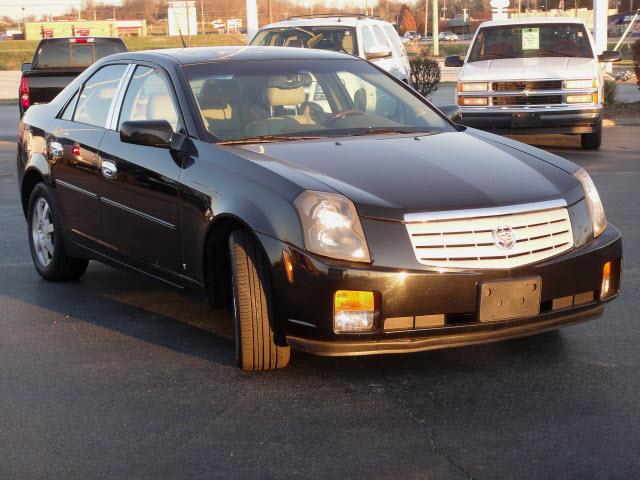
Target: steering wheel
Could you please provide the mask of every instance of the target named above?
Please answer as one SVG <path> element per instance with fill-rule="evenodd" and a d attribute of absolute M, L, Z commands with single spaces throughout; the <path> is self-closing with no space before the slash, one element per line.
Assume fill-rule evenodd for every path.
<path fill-rule="evenodd" d="M 338 119 L 344 118 L 348 116 L 365 115 L 365 112 L 357 109 L 345 109 L 334 114 L 325 122 L 325 126 L 329 127 L 333 125 Z"/>

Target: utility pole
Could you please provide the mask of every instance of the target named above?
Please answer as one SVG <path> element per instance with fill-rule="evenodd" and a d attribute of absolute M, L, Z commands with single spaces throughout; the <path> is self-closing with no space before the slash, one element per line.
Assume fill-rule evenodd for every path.
<path fill-rule="evenodd" d="M 200 4 L 201 8 L 201 25 L 202 33 L 204 36 L 205 32 L 205 28 L 204 11 L 204 0 L 201 0 Z"/>
<path fill-rule="evenodd" d="M 438 0 L 432 0 L 432 7 L 433 26 L 432 30 L 433 46 L 433 56 L 438 57 L 439 55 L 439 37 L 438 39 L 439 31 L 439 9 Z"/>
<path fill-rule="evenodd" d="M 268 22 L 269 24 L 273 23 L 273 9 L 272 0 L 268 0 Z"/>
<path fill-rule="evenodd" d="M 428 32 L 428 0 L 425 0 L 425 6 L 424 31 L 424 36 L 426 39 Z"/>

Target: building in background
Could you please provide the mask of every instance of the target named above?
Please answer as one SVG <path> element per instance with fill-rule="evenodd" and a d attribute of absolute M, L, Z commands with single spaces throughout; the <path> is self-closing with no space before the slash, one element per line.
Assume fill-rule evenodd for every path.
<path fill-rule="evenodd" d="M 27 22 L 25 25 L 25 40 L 38 40 L 44 38 L 71 37 L 78 36 L 102 36 L 109 37 L 118 36 L 118 32 L 117 21 L 66 21 L 44 22 Z"/>
<path fill-rule="evenodd" d="M 169 1 L 168 4 L 167 16 L 168 24 L 168 34 L 172 36 L 183 35 L 195 35 L 198 33 L 197 16 L 195 1 L 191 0 L 186 1 Z"/>

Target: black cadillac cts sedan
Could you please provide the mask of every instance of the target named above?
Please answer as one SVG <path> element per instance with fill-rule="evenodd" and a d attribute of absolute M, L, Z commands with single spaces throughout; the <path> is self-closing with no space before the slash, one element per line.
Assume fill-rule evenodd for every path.
<path fill-rule="evenodd" d="M 455 125 L 407 86 L 363 60 L 324 50 L 225 47 L 128 53 L 107 57 L 88 69 L 49 104 L 31 107 L 20 122 L 17 160 L 21 198 L 28 224 L 28 238 L 35 267 L 47 281 L 76 280 L 93 259 L 152 277 L 179 288 L 203 291 L 213 305 L 227 307 L 233 311 L 238 364 L 248 370 L 281 368 L 289 362 L 290 347 L 322 355 L 355 355 L 407 352 L 488 342 L 551 330 L 600 315 L 619 290 L 622 252 L 621 233 L 608 223 L 597 190 L 585 170 L 557 156 L 499 136 Z"/>

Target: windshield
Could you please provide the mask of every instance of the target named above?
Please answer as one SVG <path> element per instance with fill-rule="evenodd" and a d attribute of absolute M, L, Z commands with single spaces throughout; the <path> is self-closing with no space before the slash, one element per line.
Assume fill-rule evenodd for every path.
<path fill-rule="evenodd" d="M 512 58 L 551 57 L 570 57 L 593 58 L 593 54 L 588 36 L 584 26 L 580 24 L 539 24 L 535 25 L 518 25 L 480 28 L 470 53 L 468 62 Z"/>
<path fill-rule="evenodd" d="M 424 102 L 408 90 L 365 61 L 345 59 L 341 60 L 291 60 L 220 62 L 184 66 L 184 69 L 197 103 L 206 131 L 212 136 L 214 141 L 262 137 L 328 136 L 359 135 L 370 133 L 391 132 L 409 133 L 453 130 L 452 126 Z"/>
<path fill-rule="evenodd" d="M 303 27 L 296 27 L 278 28 L 263 30 L 258 33 L 251 43 L 251 45 L 262 46 L 276 46 L 319 49 L 335 51 L 345 53 L 352 55 L 357 54 L 357 47 L 355 39 L 355 29 L 347 27 L 333 27 L 305 26 Z"/>
<path fill-rule="evenodd" d="M 127 51 L 126 47 L 122 41 L 115 42 L 96 42 L 82 43 L 58 42 L 44 43 L 37 52 L 36 57 L 36 63 L 32 68 L 86 68 L 96 61 L 106 56 Z"/>

